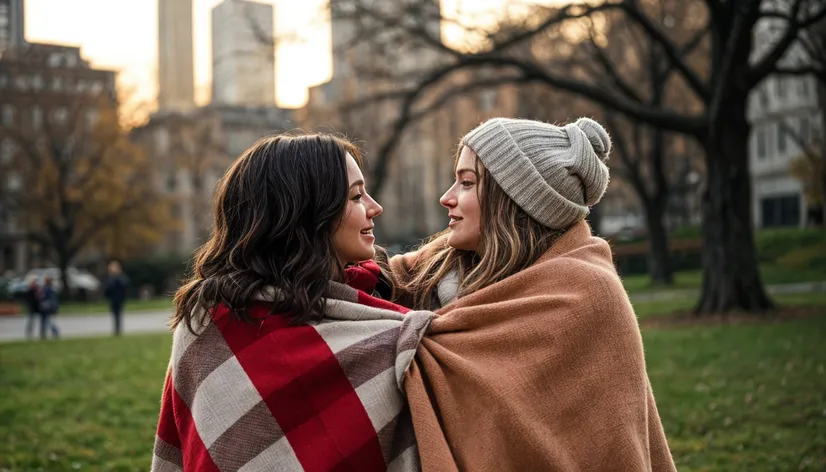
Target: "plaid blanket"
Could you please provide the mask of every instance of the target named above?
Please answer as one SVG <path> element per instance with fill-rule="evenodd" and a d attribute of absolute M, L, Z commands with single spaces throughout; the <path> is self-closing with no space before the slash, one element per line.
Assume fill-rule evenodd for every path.
<path fill-rule="evenodd" d="M 259 321 L 253 324 L 236 321 L 223 305 L 215 309 L 211 321 L 195 335 L 182 325 L 174 331 L 172 353 L 164 388 L 152 466 L 152 471 L 216 471 L 301 470 L 310 471 L 349 470 L 367 471 L 382 470 L 409 471 L 421 469 L 409 411 L 399 385 L 432 318 L 430 312 L 413 312 L 346 285 L 331 282 L 326 303 L 327 317 L 316 325 L 290 325 L 287 316 L 268 316 L 268 300 L 273 300 L 275 290 L 265 292 L 249 311 Z M 352 280 L 363 285 L 363 276 Z"/>

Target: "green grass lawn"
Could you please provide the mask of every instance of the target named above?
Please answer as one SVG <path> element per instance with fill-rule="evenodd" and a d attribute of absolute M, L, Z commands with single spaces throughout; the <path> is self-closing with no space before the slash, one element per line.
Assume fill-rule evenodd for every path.
<path fill-rule="evenodd" d="M 0 419 L 3 435 L 0 439 L 0 468 L 16 471 L 123 470 L 148 470 L 159 408 L 160 392 L 170 352 L 171 336 L 165 334 L 116 338 L 83 339 L 44 343 L 19 343 L 0 346 L 0 378 L 3 384 L 0 399 Z"/>
<path fill-rule="evenodd" d="M 826 315 L 777 324 L 701 327 L 676 330 L 646 330 L 645 337 L 649 374 L 672 451 L 679 471 L 747 471 L 826 470 L 826 350 L 822 347 L 826 334 Z"/>
<path fill-rule="evenodd" d="M 679 471 L 717 471 L 826 470 L 826 348 L 826 309 L 822 316 L 775 323 L 671 329 L 645 328 L 644 335 L 650 375 L 660 412 Z M 150 462 L 162 383 L 170 350 L 169 334 L 0 345 L 0 378 L 3 382 L 0 397 L 0 470 L 147 470 Z M 826 295 L 789 299 L 801 303 L 826 305 Z"/>
<path fill-rule="evenodd" d="M 674 284 L 670 286 L 652 286 L 650 276 L 646 274 L 642 275 L 631 275 L 622 277 L 624 286 L 629 293 L 641 293 L 662 291 L 699 289 L 702 279 L 702 271 L 687 271 L 674 273 Z M 803 282 L 822 281 L 826 280 L 826 266 L 822 270 L 790 268 L 772 264 L 763 264 L 761 268 L 761 274 L 765 284 L 785 284 Z"/>
<path fill-rule="evenodd" d="M 105 300 L 100 301 L 88 302 L 71 301 L 63 302 L 60 307 L 60 313 L 68 315 L 104 315 L 110 313 L 109 303 Z M 163 310 L 172 310 L 173 305 L 171 297 L 158 297 L 147 300 L 127 300 L 125 305 L 124 314 L 146 311 Z M 21 305 L 21 313 L 26 313 L 26 308 Z"/>
<path fill-rule="evenodd" d="M 690 311 L 696 303 L 696 299 L 692 297 L 675 297 L 671 299 L 637 302 L 634 303 L 635 312 L 640 320 L 645 320 L 652 317 Z M 826 298 L 826 293 L 822 292 L 814 293 L 786 294 L 773 296 L 772 299 L 778 307 L 826 307 Z"/>

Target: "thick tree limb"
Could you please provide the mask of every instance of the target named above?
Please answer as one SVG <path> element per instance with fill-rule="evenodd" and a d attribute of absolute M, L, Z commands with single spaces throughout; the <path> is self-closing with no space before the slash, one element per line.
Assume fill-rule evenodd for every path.
<path fill-rule="evenodd" d="M 749 6 L 755 7 L 759 7 L 759 1 L 752 0 L 752 1 L 741 6 L 742 11 L 737 12 L 736 6 L 732 28 L 724 48 L 722 58 L 722 63 L 719 67 L 719 77 L 726 78 L 730 76 L 733 63 L 744 34 L 751 34 L 751 28 L 746 28 L 748 22 L 747 19 L 750 15 Z M 717 121 L 719 117 L 721 104 L 725 94 L 729 92 L 730 80 L 718 80 L 714 87 L 708 110 L 709 124 L 708 122 L 709 133 L 714 134 L 717 130 Z"/>
<path fill-rule="evenodd" d="M 628 15 L 632 19 L 638 23 L 656 43 L 660 45 L 669 60 L 680 73 L 687 83 L 697 96 L 706 101 L 710 99 L 710 93 L 707 86 L 697 73 L 688 66 L 678 48 L 675 44 L 662 29 L 659 25 L 655 24 L 639 7 L 636 1 L 626 1 L 622 3 L 623 9 Z"/>
<path fill-rule="evenodd" d="M 767 54 L 758 62 L 752 66 L 747 74 L 747 86 L 750 88 L 759 83 L 774 71 L 778 62 L 785 54 L 789 48 L 798 37 L 801 26 L 796 20 L 798 16 L 802 2 L 802 0 L 795 0 L 790 9 L 789 17 L 795 19 L 795 21 L 788 20 L 784 34 L 771 51 Z"/>
<path fill-rule="evenodd" d="M 604 73 L 609 77 L 611 82 L 628 98 L 641 103 L 642 99 L 636 91 L 621 75 L 617 70 L 612 60 L 606 55 L 604 51 L 596 42 L 594 35 L 593 24 L 589 30 L 590 48 L 592 55 L 601 66 Z"/>

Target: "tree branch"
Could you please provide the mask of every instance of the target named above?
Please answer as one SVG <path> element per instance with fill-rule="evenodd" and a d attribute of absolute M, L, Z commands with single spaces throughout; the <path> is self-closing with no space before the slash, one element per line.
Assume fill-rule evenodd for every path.
<path fill-rule="evenodd" d="M 705 121 L 702 116 L 685 116 L 669 111 L 638 103 L 619 96 L 617 94 L 577 80 L 550 73 L 533 64 L 518 59 L 506 57 L 475 56 L 464 58 L 464 66 L 487 64 L 501 66 L 511 66 L 521 70 L 526 79 L 541 83 L 582 96 L 613 110 L 620 112 L 632 118 L 676 132 L 692 135 L 698 135 L 703 128 Z"/>
<path fill-rule="evenodd" d="M 688 66 L 677 47 L 660 27 L 653 22 L 648 17 L 639 7 L 635 0 L 622 2 L 623 9 L 628 15 L 631 18 L 641 26 L 654 41 L 662 47 L 669 60 L 684 78 L 686 82 L 690 87 L 699 97 L 705 101 L 709 100 L 710 94 L 707 86 L 697 73 Z"/>
<path fill-rule="evenodd" d="M 795 21 L 788 21 L 786 30 L 782 37 L 771 51 L 756 64 L 752 66 L 747 74 L 747 86 L 750 88 L 759 83 L 775 70 L 777 63 L 785 54 L 789 48 L 797 38 L 800 27 L 800 24 L 795 22 L 803 0 L 795 0 L 791 6 L 789 17 L 795 19 Z"/>
<path fill-rule="evenodd" d="M 824 7 L 820 10 L 800 23 L 800 28 L 805 29 L 815 25 L 826 18 L 826 7 Z"/>
<path fill-rule="evenodd" d="M 789 126 L 785 120 L 780 120 L 778 125 L 785 134 L 788 135 L 798 148 L 800 148 L 807 158 L 813 161 L 819 157 L 817 153 L 811 148 L 810 143 L 805 142 L 802 136 L 793 127 Z"/>
<path fill-rule="evenodd" d="M 605 2 L 597 5 L 570 4 L 557 10 L 556 14 L 550 16 L 535 28 L 510 37 L 508 40 L 498 44 L 494 49 L 501 51 L 531 38 L 544 31 L 551 26 L 562 23 L 567 20 L 589 17 L 594 13 L 621 7 L 621 3 L 614 2 L 614 3 Z"/>
<path fill-rule="evenodd" d="M 625 138 L 625 135 L 612 112 L 605 110 L 603 116 L 618 155 L 625 171 L 624 173 L 630 183 L 634 188 L 638 196 L 644 200 L 648 200 L 650 197 L 640 173 L 639 164 L 639 160 L 632 159 L 632 152 Z M 638 154 L 640 149 L 636 149 Z"/>
<path fill-rule="evenodd" d="M 775 68 L 774 73 L 778 75 L 797 76 L 815 75 L 822 80 L 826 76 L 826 72 L 824 69 L 813 66 L 809 66 L 805 67 L 779 67 Z"/>
<path fill-rule="evenodd" d="M 642 98 L 624 79 L 618 72 L 612 61 L 605 53 L 602 48 L 597 45 L 594 35 L 593 24 L 591 24 L 589 31 L 590 47 L 592 54 L 600 65 L 605 73 L 619 90 L 629 98 L 638 102 L 642 102 Z"/>

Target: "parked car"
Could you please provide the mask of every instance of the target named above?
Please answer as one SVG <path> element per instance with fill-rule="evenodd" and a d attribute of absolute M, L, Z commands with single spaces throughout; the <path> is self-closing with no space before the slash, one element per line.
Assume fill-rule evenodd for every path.
<path fill-rule="evenodd" d="M 39 285 L 43 284 L 44 279 L 48 277 L 52 279 L 54 284 L 55 290 L 59 293 L 62 289 L 62 283 L 59 268 L 37 268 L 29 271 L 24 277 L 12 279 L 7 286 L 7 291 L 13 296 L 21 296 L 26 292 L 28 284 L 32 280 L 36 280 Z M 87 271 L 70 266 L 67 270 L 67 274 L 69 285 L 74 291 L 83 291 L 89 293 L 101 290 L 101 283 L 98 278 Z"/>

